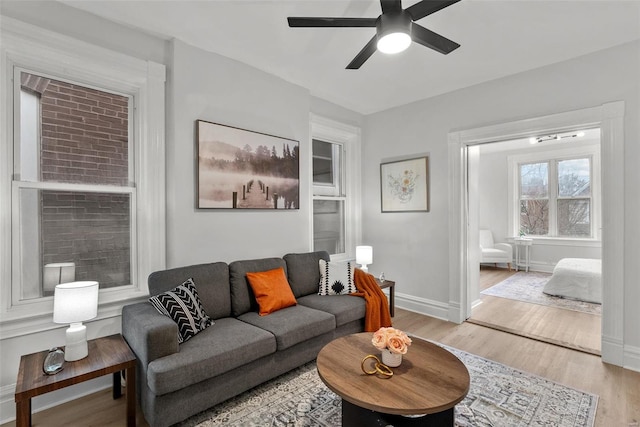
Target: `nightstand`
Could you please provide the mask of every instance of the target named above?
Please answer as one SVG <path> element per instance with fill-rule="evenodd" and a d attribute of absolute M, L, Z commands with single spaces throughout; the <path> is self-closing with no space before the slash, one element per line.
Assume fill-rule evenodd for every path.
<path fill-rule="evenodd" d="M 127 426 L 136 426 L 136 405 L 135 376 L 136 358 L 121 334 L 117 334 L 88 341 L 88 356 L 77 361 L 64 363 L 64 369 L 56 374 L 47 376 L 43 371 L 43 362 L 49 351 L 44 351 L 22 356 L 20 362 L 15 393 L 16 411 L 16 427 L 31 426 L 31 398 L 108 374 L 113 374 L 113 398 L 118 398 L 122 395 L 121 388 L 120 371 L 126 371 Z"/>

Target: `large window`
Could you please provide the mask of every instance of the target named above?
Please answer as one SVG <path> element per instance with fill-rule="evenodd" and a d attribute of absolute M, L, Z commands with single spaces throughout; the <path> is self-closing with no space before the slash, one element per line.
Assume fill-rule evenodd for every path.
<path fill-rule="evenodd" d="M 514 179 L 518 183 L 512 187 L 517 191 L 515 201 L 517 207 L 514 211 L 514 235 L 521 234 L 535 237 L 597 239 L 599 228 L 599 190 L 599 156 L 596 148 L 583 148 L 516 156 L 510 157 L 510 166 L 514 172 Z"/>
<path fill-rule="evenodd" d="M 7 113 L 2 115 L 2 135 L 0 173 L 0 212 L 5 219 L 0 228 L 0 288 L 2 299 L 0 310 L 3 336 L 29 332 L 19 320 L 51 313 L 53 291 L 56 284 L 71 281 L 94 280 L 99 282 L 101 311 L 110 310 L 117 314 L 119 306 L 113 303 L 143 296 L 147 293 L 146 276 L 164 265 L 164 66 L 118 54 L 72 39 L 9 20 L 2 27 L 4 70 L 0 100 Z M 38 328 L 37 322 L 29 322 L 29 328 Z"/>
<path fill-rule="evenodd" d="M 359 221 L 359 194 L 358 187 L 359 165 L 356 153 L 359 149 L 359 134 L 358 129 L 312 115 L 312 162 L 313 196 L 313 250 L 326 250 L 335 258 L 347 258 L 352 256 L 355 245 L 360 236 Z"/>
<path fill-rule="evenodd" d="M 20 283 L 20 300 L 50 296 L 58 282 L 73 280 L 97 280 L 103 289 L 131 284 L 132 212 L 136 194 L 130 158 L 130 105 L 133 97 L 104 91 L 22 70 L 16 69 L 15 81 L 19 82 L 19 99 L 20 133 L 14 139 L 13 199 L 19 201 L 12 220 L 14 253 L 21 253 L 16 257 L 13 282 Z"/>

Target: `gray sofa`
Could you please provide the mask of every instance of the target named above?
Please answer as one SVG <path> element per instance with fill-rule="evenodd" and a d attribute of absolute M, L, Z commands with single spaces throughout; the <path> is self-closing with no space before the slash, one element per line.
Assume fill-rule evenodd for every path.
<path fill-rule="evenodd" d="M 171 289 L 188 279 L 193 278 L 204 309 L 216 323 L 184 343 L 178 344 L 177 325 L 169 318 L 160 314 L 150 303 L 145 302 L 124 306 L 122 316 L 122 334 L 137 357 L 137 388 L 139 401 L 146 420 L 152 426 L 167 426 L 183 420 L 305 363 L 314 360 L 322 347 L 336 337 L 364 331 L 365 302 L 363 298 L 350 296 L 318 296 L 319 272 L 319 259 L 330 260 L 326 251 L 297 254 L 288 254 L 281 258 L 271 258 L 202 264 L 155 272 L 148 279 L 150 295 L 156 295 Z M 257 304 L 246 278 L 246 273 L 271 270 L 282 266 L 298 304 L 285 308 L 265 316 L 258 316 Z"/>

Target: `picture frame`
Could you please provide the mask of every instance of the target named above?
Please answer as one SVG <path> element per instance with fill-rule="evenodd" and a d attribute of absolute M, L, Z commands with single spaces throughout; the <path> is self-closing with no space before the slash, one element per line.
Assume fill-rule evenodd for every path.
<path fill-rule="evenodd" d="M 429 212 L 429 156 L 408 159 L 381 163 L 380 168 L 381 200 L 381 212 Z"/>
<path fill-rule="evenodd" d="M 211 122 L 203 120 L 196 120 L 197 166 L 196 204 L 198 209 L 262 209 L 295 210 L 299 209 L 299 142 L 295 140 Z"/>

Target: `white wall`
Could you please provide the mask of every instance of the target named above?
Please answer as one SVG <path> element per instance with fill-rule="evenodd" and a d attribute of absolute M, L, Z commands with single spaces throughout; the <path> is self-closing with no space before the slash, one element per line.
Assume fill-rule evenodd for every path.
<path fill-rule="evenodd" d="M 172 64 L 169 76 L 167 155 L 167 266 L 172 267 L 196 263 L 276 256 L 281 256 L 288 252 L 302 252 L 310 249 L 310 223 L 309 162 L 300 161 L 300 210 L 265 210 L 245 211 L 195 209 L 196 165 L 195 120 L 200 119 L 292 139 L 299 141 L 301 160 L 309 157 L 309 126 L 310 96 L 307 90 L 233 60 L 201 50 L 175 40 L 172 45 Z"/>
<path fill-rule="evenodd" d="M 371 115 L 365 118 L 363 153 L 363 238 L 375 247 L 376 255 L 376 269 L 382 269 L 397 282 L 398 304 L 413 309 L 445 317 L 449 296 L 448 260 L 450 216 L 448 210 L 448 163 L 447 136 L 450 132 L 597 106 L 613 101 L 625 101 L 625 189 L 625 207 L 604 207 L 624 209 L 626 236 L 640 236 L 640 226 L 636 215 L 640 207 L 640 199 L 637 195 L 637 185 L 640 181 L 640 147 L 638 143 L 640 120 L 640 42 L 634 42 L 561 63 L 555 64 Z M 379 163 L 385 159 L 425 152 L 431 153 L 431 211 L 427 213 L 380 213 Z M 640 239 L 625 239 L 625 268 L 624 347 L 640 367 L 640 330 L 632 325 L 640 324 L 640 315 L 635 302 L 640 301 L 640 265 L 637 261 L 640 254 Z"/>

